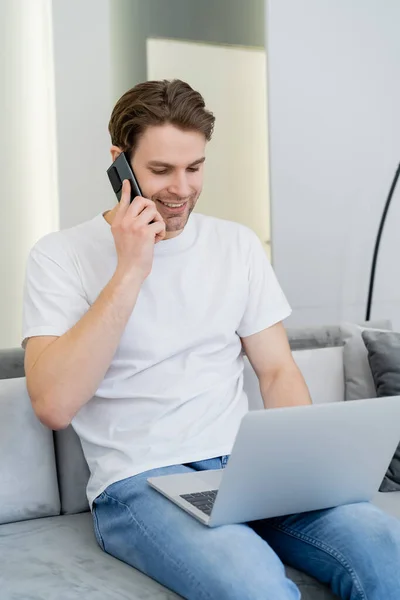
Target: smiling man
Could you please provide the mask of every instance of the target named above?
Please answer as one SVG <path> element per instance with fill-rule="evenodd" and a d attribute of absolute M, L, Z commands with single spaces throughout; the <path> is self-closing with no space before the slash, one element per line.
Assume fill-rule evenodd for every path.
<path fill-rule="evenodd" d="M 247 524 L 208 529 L 149 487 L 148 476 L 221 468 L 225 465 L 243 416 L 249 408 L 243 388 L 243 348 L 257 373 L 266 409 L 311 403 L 307 387 L 293 360 L 282 321 L 291 312 L 260 242 L 254 233 L 242 225 L 192 213 L 202 189 L 207 141 L 211 139 L 214 121 L 200 94 L 180 80 L 144 82 L 125 93 L 114 107 L 109 126 L 112 159 L 126 151 L 144 195 L 130 202 L 129 182 L 124 182 L 121 201 L 107 212 L 73 228 L 46 236 L 33 247 L 27 265 L 23 330 L 27 384 L 34 409 L 41 422 L 56 430 L 72 425 L 79 436 L 91 474 L 87 489 L 97 540 L 102 549 L 149 575 L 184 597 L 195 600 L 298 600 L 301 592 L 286 576 L 282 560 L 330 585 L 341 598 L 349 600 L 397 600 L 400 596 L 400 524 L 367 503 Z"/>

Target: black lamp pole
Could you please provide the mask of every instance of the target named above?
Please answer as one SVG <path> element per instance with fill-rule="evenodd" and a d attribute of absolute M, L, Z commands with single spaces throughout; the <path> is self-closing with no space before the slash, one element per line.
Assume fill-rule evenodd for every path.
<path fill-rule="evenodd" d="M 370 320 L 371 308 L 372 304 L 374 283 L 377 261 L 380 243 L 385 222 L 389 208 L 391 200 L 395 190 L 397 182 L 399 178 L 400 174 L 400 163 L 394 177 L 386 202 L 382 215 L 379 227 L 375 244 L 373 257 L 370 276 L 369 288 L 367 304 L 366 315 L 365 320 L 368 321 Z"/>

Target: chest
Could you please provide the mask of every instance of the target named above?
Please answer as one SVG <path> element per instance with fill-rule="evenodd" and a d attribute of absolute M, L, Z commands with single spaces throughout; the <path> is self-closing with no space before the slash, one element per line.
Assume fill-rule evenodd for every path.
<path fill-rule="evenodd" d="M 205 251 L 200 253 L 172 256 L 155 256 L 151 273 L 142 285 L 137 301 L 120 341 L 117 357 L 147 358 L 154 355 L 155 351 L 160 357 L 191 350 L 196 351 L 215 352 L 227 346 L 234 336 L 244 313 L 248 294 L 248 283 L 246 270 L 243 265 L 227 252 L 215 256 Z M 100 273 L 93 273 L 87 284 L 89 298 L 92 303 L 111 277 L 115 269 L 115 264 L 104 265 Z"/>

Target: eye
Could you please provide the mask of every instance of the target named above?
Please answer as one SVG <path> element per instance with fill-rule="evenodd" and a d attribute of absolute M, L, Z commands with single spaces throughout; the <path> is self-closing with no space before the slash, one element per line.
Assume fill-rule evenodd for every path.
<path fill-rule="evenodd" d="M 167 169 L 161 170 L 154 170 L 152 169 L 151 171 L 152 173 L 158 175 L 156 174 L 162 175 L 167 173 L 168 172 Z"/>
<path fill-rule="evenodd" d="M 188 167 L 187 171 L 188 170 L 190 172 L 195 172 L 199 171 L 199 167 Z"/>

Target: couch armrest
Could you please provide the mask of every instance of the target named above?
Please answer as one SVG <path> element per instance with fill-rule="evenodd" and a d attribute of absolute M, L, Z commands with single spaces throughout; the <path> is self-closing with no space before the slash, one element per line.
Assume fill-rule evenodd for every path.
<path fill-rule="evenodd" d="M 0 350 L 0 379 L 10 379 L 15 378 L 24 377 L 24 350 L 21 348 L 13 348 L 11 349 L 4 349 Z"/>

